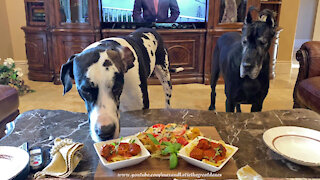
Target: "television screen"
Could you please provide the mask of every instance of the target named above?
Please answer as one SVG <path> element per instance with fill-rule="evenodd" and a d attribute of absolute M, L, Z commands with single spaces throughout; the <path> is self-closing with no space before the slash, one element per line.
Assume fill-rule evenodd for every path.
<path fill-rule="evenodd" d="M 206 8 L 207 0 L 120 0 L 101 0 L 102 15 L 102 19 L 104 23 L 113 22 L 125 22 L 146 23 L 150 23 L 157 22 L 161 23 L 198 22 L 205 22 L 206 18 Z"/>

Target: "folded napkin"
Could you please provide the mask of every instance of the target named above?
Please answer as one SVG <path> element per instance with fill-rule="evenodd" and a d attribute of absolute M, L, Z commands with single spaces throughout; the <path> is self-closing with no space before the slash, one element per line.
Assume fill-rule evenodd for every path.
<path fill-rule="evenodd" d="M 54 141 L 54 145 L 51 150 L 50 153 L 52 160 L 48 166 L 46 167 L 41 171 L 36 173 L 34 176 L 35 179 L 45 178 L 47 176 L 52 176 L 61 178 L 65 178 L 69 176 L 73 171 L 76 167 L 82 158 L 82 156 L 79 151 L 79 150 L 83 148 L 84 145 L 81 143 L 74 142 L 70 139 L 64 139 L 56 138 Z"/>

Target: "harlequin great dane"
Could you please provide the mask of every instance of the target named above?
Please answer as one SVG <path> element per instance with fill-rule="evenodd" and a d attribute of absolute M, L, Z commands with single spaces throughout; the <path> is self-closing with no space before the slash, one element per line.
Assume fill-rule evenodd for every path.
<path fill-rule="evenodd" d="M 251 15 L 251 11 L 256 9 L 251 7 L 248 13 L 242 30 L 242 34 L 235 32 L 226 33 L 219 38 L 215 47 L 213 60 L 212 63 L 211 86 L 211 104 L 208 110 L 215 110 L 215 88 L 221 70 L 225 83 L 226 105 L 226 112 L 234 112 L 236 106 L 237 112 L 241 112 L 240 104 L 252 104 L 251 112 L 261 111 L 264 100 L 268 92 L 269 86 L 269 68 L 270 56 L 268 51 L 276 31 L 276 27 L 274 21 L 274 13 L 267 9 L 260 12 L 260 20 L 254 22 Z"/>
<path fill-rule="evenodd" d="M 85 102 L 90 123 L 90 132 L 94 141 L 99 141 L 118 137 L 120 130 L 119 123 L 120 115 L 120 111 L 136 110 L 149 108 L 149 100 L 147 88 L 147 78 L 154 72 L 162 84 L 165 94 L 165 101 L 166 107 L 170 107 L 170 102 L 172 87 L 170 80 L 168 54 L 164 46 L 163 41 L 158 33 L 154 29 L 141 28 L 127 36 L 108 38 L 94 43 L 90 45 L 80 53 L 71 56 L 67 62 L 61 67 L 61 80 L 64 87 L 64 94 L 68 92 L 72 87 L 72 79 L 74 79 L 78 93 Z M 177 72 L 183 69 L 178 68 L 171 71 Z"/>

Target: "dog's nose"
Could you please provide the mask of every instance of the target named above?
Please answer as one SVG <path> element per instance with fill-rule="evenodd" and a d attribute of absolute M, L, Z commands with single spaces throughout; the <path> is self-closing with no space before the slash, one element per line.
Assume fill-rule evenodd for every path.
<path fill-rule="evenodd" d="M 115 124 L 110 124 L 110 125 L 98 127 L 96 127 L 96 130 L 95 128 L 97 134 L 101 140 L 107 140 L 113 138 L 116 128 Z"/>
<path fill-rule="evenodd" d="M 250 63 L 243 62 L 245 63 L 242 64 L 245 70 L 250 70 L 252 68 L 252 64 Z"/>

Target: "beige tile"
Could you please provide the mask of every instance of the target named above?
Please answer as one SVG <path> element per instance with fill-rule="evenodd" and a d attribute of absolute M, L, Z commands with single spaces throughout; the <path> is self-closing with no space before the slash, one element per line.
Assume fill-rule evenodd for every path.
<path fill-rule="evenodd" d="M 63 89 L 62 85 L 55 85 L 51 82 L 39 82 L 26 80 L 27 84 L 37 91 L 20 97 L 20 111 L 23 112 L 34 109 L 69 110 L 67 111 L 82 112 L 86 112 L 84 103 L 78 94 L 75 88 L 62 97 Z M 291 68 L 291 63 L 278 63 L 276 69 L 276 78 L 270 81 L 270 86 L 269 93 L 266 99 L 263 107 L 263 111 L 278 109 L 291 109 L 293 105 L 292 93 L 298 71 L 298 68 Z M 173 92 L 171 101 L 172 105 L 172 108 L 185 108 L 192 109 L 207 110 L 210 103 L 210 94 L 211 90 L 209 85 L 197 84 L 185 84 L 181 85 L 173 85 Z M 158 85 L 150 85 L 149 88 L 150 108 L 164 108 L 165 101 L 162 86 Z M 217 87 L 217 92 L 216 107 L 217 111 L 225 111 L 225 102 L 224 85 L 220 83 Z M 243 112 L 250 112 L 250 105 L 241 105 Z M 27 73 L 26 66 L 22 66 L 26 74 Z"/>

